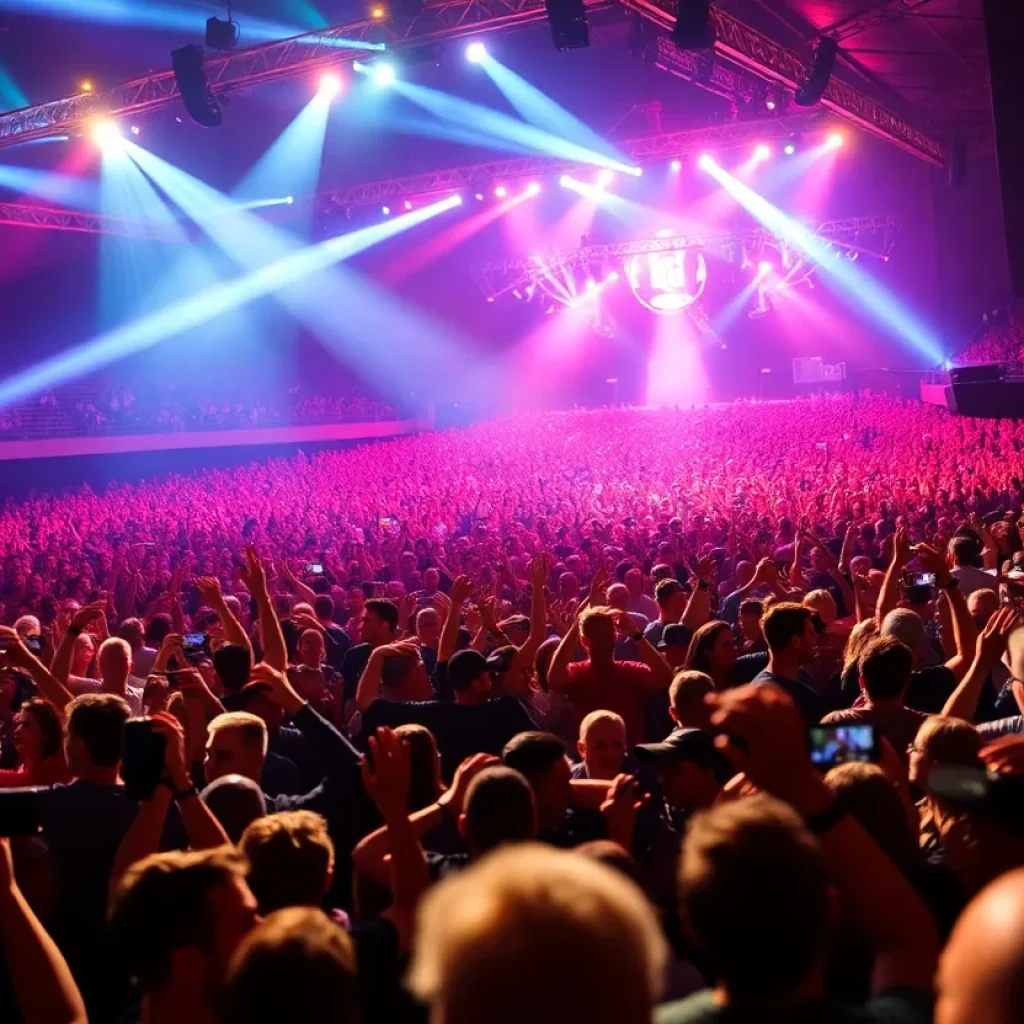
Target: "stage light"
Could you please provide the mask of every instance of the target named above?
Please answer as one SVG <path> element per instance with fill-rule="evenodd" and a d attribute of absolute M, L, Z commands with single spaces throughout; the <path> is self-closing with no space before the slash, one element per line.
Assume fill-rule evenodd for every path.
<path fill-rule="evenodd" d="M 507 195 L 507 189 L 504 185 L 500 185 L 495 188 L 495 196 L 498 198 L 505 198 Z"/>
<path fill-rule="evenodd" d="M 586 280 L 586 288 L 587 292 L 592 293 L 596 292 L 598 287 L 596 282 L 593 278 Z"/>
<path fill-rule="evenodd" d="M 758 264 L 758 270 L 759 274 L 764 275 L 771 273 L 774 268 L 770 262 L 766 261 L 763 261 Z"/>
<path fill-rule="evenodd" d="M 770 158 L 771 154 L 771 150 L 769 146 L 765 144 L 759 144 L 754 151 L 754 159 L 761 162 Z"/>
<path fill-rule="evenodd" d="M 617 282 L 619 279 L 619 275 L 617 271 L 613 271 L 608 274 L 605 282 Z"/>
<path fill-rule="evenodd" d="M 481 42 L 475 41 L 468 44 L 466 48 L 466 58 L 471 63 L 477 64 L 482 62 L 488 54 L 485 45 Z"/>
<path fill-rule="evenodd" d="M 844 137 L 839 133 L 833 133 L 828 136 L 827 145 L 829 149 L 836 149 L 841 148 L 844 143 Z"/>
<path fill-rule="evenodd" d="M 479 192 L 475 194 L 475 199 L 478 201 L 483 201 L 485 197 L 484 196 L 483 194 Z"/>
<path fill-rule="evenodd" d="M 776 104 L 774 100 L 768 99 L 765 104 L 766 109 L 769 111 L 774 111 L 776 108 Z"/>
<path fill-rule="evenodd" d="M 638 166 L 630 168 L 627 168 L 627 173 L 633 176 L 638 177 L 642 176 L 643 172 L 642 168 Z"/>
<path fill-rule="evenodd" d="M 792 156 L 796 152 L 796 148 L 795 144 L 791 143 L 787 143 L 784 147 L 784 152 L 786 156 Z"/>
<path fill-rule="evenodd" d="M 838 41 L 832 38 L 822 37 L 819 41 L 815 52 L 814 61 L 809 73 L 803 82 L 795 91 L 793 99 L 798 106 L 813 106 L 821 100 L 826 90 L 834 68 L 838 52 Z"/>
<path fill-rule="evenodd" d="M 682 167 L 682 163 L 680 160 L 676 159 L 671 161 L 670 166 L 671 171 L 676 172 L 681 171 Z"/>
<path fill-rule="evenodd" d="M 94 83 L 88 79 L 80 81 L 79 88 L 81 93 L 92 93 L 94 90 Z"/>
<path fill-rule="evenodd" d="M 341 79 L 336 73 L 330 72 L 326 72 L 321 76 L 319 89 L 321 93 L 328 97 L 332 97 L 340 93 L 342 86 Z"/>
<path fill-rule="evenodd" d="M 130 129 L 131 133 L 136 136 L 140 134 L 140 128 L 136 125 L 132 125 Z"/>
<path fill-rule="evenodd" d="M 560 177 L 559 182 L 562 187 L 570 187 L 573 182 L 573 180 L 571 176 L 567 174 L 564 174 Z"/>
<path fill-rule="evenodd" d="M 294 204 L 294 197 L 292 196 L 287 196 L 285 199 L 285 204 L 290 205 Z"/>
<path fill-rule="evenodd" d="M 604 169 L 598 173 L 596 180 L 597 187 L 601 188 L 605 188 L 613 182 L 614 178 L 614 175 L 610 170 Z"/>
<path fill-rule="evenodd" d="M 381 209 L 381 211 L 384 216 L 388 216 L 391 212 L 390 207 L 385 205 Z"/>
<path fill-rule="evenodd" d="M 112 148 L 121 142 L 122 138 L 121 128 L 116 121 L 104 118 L 96 120 L 90 127 L 90 134 L 94 142 L 101 148 Z"/>
<path fill-rule="evenodd" d="M 656 238 L 669 238 L 673 236 L 675 232 L 672 228 L 660 228 L 656 233 Z"/>
<path fill-rule="evenodd" d="M 708 154 L 704 153 L 699 156 L 698 161 L 698 167 L 703 170 L 707 170 L 714 165 L 713 158 Z"/>
<path fill-rule="evenodd" d="M 413 206 L 412 202 L 410 200 L 406 200 L 403 205 L 405 210 L 408 211 L 412 210 Z"/>
<path fill-rule="evenodd" d="M 372 70 L 374 82 L 379 86 L 384 87 L 391 84 L 395 81 L 397 76 L 394 66 L 386 62 L 380 62 L 372 65 Z"/>
<path fill-rule="evenodd" d="M 371 19 L 378 21 L 384 20 L 387 15 L 387 8 L 382 4 L 374 4 L 370 10 Z"/>
<path fill-rule="evenodd" d="M 541 190 L 541 185 L 537 182 L 531 182 L 528 186 L 526 190 L 526 195 L 530 196 L 534 196 L 538 194 Z"/>

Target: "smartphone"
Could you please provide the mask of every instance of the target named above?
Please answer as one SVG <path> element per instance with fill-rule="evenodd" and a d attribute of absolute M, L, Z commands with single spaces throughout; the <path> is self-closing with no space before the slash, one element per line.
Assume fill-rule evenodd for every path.
<path fill-rule="evenodd" d="M 810 727 L 809 732 L 811 762 L 823 772 L 836 765 L 851 762 L 876 762 L 879 756 L 879 737 L 873 725 L 866 724 L 851 724 L 847 725 L 820 725 Z"/>
<path fill-rule="evenodd" d="M 306 567 L 306 571 L 314 575 L 322 575 L 324 572 L 324 565 L 321 563 L 307 563 Z"/>
<path fill-rule="evenodd" d="M 914 588 L 934 587 L 936 579 L 935 574 L 930 572 L 921 572 L 917 573 L 904 571 L 902 578 L 903 584 L 908 591 Z"/>
<path fill-rule="evenodd" d="M 186 633 L 183 637 L 183 648 L 186 655 L 197 652 L 205 647 L 208 641 L 208 635 L 204 633 Z"/>
<path fill-rule="evenodd" d="M 39 808 L 37 795 L 49 787 L 25 787 L 0 790 L 0 837 L 34 836 L 40 829 Z"/>
<path fill-rule="evenodd" d="M 166 742 L 164 736 L 155 730 L 153 720 L 146 718 L 133 718 L 125 722 L 123 736 L 123 752 L 121 772 L 127 798 L 138 800 L 145 800 L 151 797 L 161 778 L 164 768 Z"/>

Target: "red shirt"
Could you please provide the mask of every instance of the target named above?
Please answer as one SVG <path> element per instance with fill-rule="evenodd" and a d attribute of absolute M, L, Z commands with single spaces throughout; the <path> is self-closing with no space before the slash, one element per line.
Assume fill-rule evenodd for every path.
<path fill-rule="evenodd" d="M 33 771 L 29 771 L 23 764 L 16 769 L 6 770 L 0 770 L 0 788 L 12 788 L 30 786 L 44 786 L 70 782 L 72 778 L 65 761 L 63 755 L 59 754 L 43 759 Z"/>
<path fill-rule="evenodd" d="M 589 660 L 568 665 L 568 685 L 564 693 L 572 708 L 576 731 L 588 713 L 598 710 L 607 710 L 619 714 L 625 722 L 628 745 L 644 742 L 644 700 L 647 693 L 665 689 L 655 679 L 649 667 L 639 662 L 615 661 L 609 666 L 598 669 Z"/>

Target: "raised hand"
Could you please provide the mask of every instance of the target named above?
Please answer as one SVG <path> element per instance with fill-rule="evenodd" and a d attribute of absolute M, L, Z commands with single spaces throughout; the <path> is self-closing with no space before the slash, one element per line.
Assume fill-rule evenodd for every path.
<path fill-rule="evenodd" d="M 619 774 L 614 780 L 600 809 L 605 819 L 610 837 L 624 847 L 628 852 L 631 848 L 637 813 L 643 805 L 644 801 L 634 776 L 627 774 Z"/>
<path fill-rule="evenodd" d="M 996 613 L 990 617 L 986 625 L 979 635 L 977 642 L 977 656 L 982 662 L 991 666 L 998 664 L 1006 650 L 1009 634 L 1021 624 L 1020 611 L 1012 606 L 1004 606 Z"/>
<path fill-rule="evenodd" d="M 195 581 L 195 585 L 204 603 L 209 606 L 214 607 L 221 603 L 223 596 L 220 581 L 213 577 L 201 577 Z"/>
<path fill-rule="evenodd" d="M 95 620 L 105 616 L 106 604 L 106 600 L 97 600 L 86 605 L 74 614 L 70 622 L 70 628 L 82 631 Z"/>
<path fill-rule="evenodd" d="M 381 727 L 368 741 L 369 753 L 362 758 L 361 771 L 364 788 L 378 806 L 385 822 L 407 816 L 409 793 L 411 781 L 411 763 L 408 745 L 391 728 Z"/>
<path fill-rule="evenodd" d="M 588 600 L 591 607 L 603 604 L 605 599 L 605 593 L 607 589 L 609 581 L 609 576 L 607 568 L 602 565 L 597 570 L 589 588 Z"/>
<path fill-rule="evenodd" d="M 438 803 L 451 809 L 456 816 L 462 812 L 466 794 L 470 783 L 477 775 L 486 768 L 500 763 L 500 758 L 486 753 L 479 753 L 471 756 L 461 763 L 454 774 L 451 787 L 439 798 Z"/>
<path fill-rule="evenodd" d="M 463 574 L 457 577 L 453 582 L 450 595 L 451 601 L 454 606 L 459 607 L 463 605 L 469 598 L 473 591 L 473 583 L 468 575 Z"/>

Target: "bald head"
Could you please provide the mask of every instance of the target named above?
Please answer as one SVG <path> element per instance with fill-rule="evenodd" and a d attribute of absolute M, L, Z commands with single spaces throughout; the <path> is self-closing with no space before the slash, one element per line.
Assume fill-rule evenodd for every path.
<path fill-rule="evenodd" d="M 1009 635 L 1005 660 L 1010 672 L 1014 679 L 1024 679 L 1024 625 L 1013 630 Z"/>
<path fill-rule="evenodd" d="M 984 889 L 968 906 L 957 922 L 940 962 L 935 1024 L 1013 1024 L 1020 1020 L 1020 1009 L 1024 1002 L 1024 869 L 1018 869 L 1002 876 Z"/>

